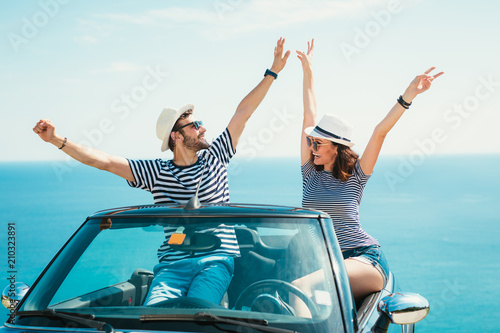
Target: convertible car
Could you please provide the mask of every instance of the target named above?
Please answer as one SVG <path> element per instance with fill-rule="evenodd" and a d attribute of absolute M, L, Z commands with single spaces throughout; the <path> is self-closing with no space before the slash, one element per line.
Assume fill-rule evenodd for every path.
<path fill-rule="evenodd" d="M 126 207 L 97 212 L 89 217 L 61 249 L 30 288 L 17 285 L 10 289 L 15 291 L 2 296 L 2 303 L 11 309 L 11 314 L 0 333 L 121 331 L 195 332 L 384 332 L 391 330 L 413 332 L 415 323 L 426 317 L 429 310 L 428 302 L 418 294 L 398 292 L 392 273 L 385 289 L 368 297 L 360 304 L 354 303 L 341 253 L 330 218 L 322 212 L 293 207 L 228 204 L 216 204 L 186 209 L 182 206 L 155 205 Z M 235 238 L 234 276 L 221 302 L 216 304 L 202 298 L 178 297 L 148 305 L 145 301 L 162 251 L 169 247 L 188 256 L 202 256 L 219 251 L 225 242 L 221 240 L 221 229 Z M 174 242 L 167 230 L 176 230 L 177 237 Z"/>

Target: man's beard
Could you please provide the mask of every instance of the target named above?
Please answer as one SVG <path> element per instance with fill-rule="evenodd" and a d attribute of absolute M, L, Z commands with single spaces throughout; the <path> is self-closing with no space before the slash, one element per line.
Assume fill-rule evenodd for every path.
<path fill-rule="evenodd" d="M 209 145 L 207 141 L 199 139 L 199 137 L 195 138 L 187 137 L 185 137 L 183 143 L 184 146 L 188 149 L 195 150 L 193 151 L 198 151 L 204 149 L 208 149 Z"/>

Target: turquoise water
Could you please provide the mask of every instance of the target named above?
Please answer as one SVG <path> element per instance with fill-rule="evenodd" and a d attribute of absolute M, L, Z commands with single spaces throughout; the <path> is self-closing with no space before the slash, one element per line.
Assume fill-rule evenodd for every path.
<path fill-rule="evenodd" d="M 431 305 L 431 313 L 417 326 L 418 332 L 496 332 L 500 316 L 500 294 L 498 287 L 500 280 L 500 218 L 497 211 L 500 201 L 500 178 L 493 169 L 500 163 L 500 155 L 465 155 L 461 156 L 433 156 L 420 160 L 399 156 L 381 158 L 367 186 L 360 212 L 363 227 L 380 241 L 401 289 L 419 293 L 427 298 Z M 145 191 L 129 188 L 125 181 L 113 175 L 87 167 L 63 162 L 0 163 L 0 226 L 4 241 L 0 241 L 0 288 L 7 287 L 9 274 L 6 236 L 9 223 L 16 226 L 15 278 L 31 285 L 38 275 L 85 218 L 97 210 L 134 204 L 152 203 L 152 196 Z M 233 160 L 229 173 L 231 201 L 269 204 L 300 205 L 301 188 L 299 160 L 294 158 L 276 159 Z M 1 308 L 0 318 L 6 318 L 8 310 Z"/>

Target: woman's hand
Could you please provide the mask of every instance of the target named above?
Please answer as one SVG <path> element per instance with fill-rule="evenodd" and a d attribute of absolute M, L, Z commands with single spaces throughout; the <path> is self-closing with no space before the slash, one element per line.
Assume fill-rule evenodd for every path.
<path fill-rule="evenodd" d="M 312 65 L 312 60 L 314 45 L 314 37 L 309 43 L 308 41 L 308 46 L 307 53 L 302 52 L 298 50 L 296 50 L 297 56 L 301 62 L 304 71 L 309 70 L 311 69 Z"/>
<path fill-rule="evenodd" d="M 416 76 L 414 80 L 410 84 L 402 96 L 404 101 L 410 103 L 417 95 L 422 93 L 426 91 L 430 88 L 432 81 L 443 74 L 445 73 L 443 72 L 434 75 L 430 75 L 430 72 L 434 70 L 437 67 L 431 67 L 421 75 Z"/>

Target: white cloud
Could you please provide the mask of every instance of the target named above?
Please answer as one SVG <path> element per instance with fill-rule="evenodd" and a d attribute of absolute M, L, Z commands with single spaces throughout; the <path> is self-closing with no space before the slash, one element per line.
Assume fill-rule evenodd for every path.
<path fill-rule="evenodd" d="M 131 24 L 148 25 L 156 25 L 158 24 L 154 18 L 150 13 L 142 14 L 136 14 L 130 15 L 132 14 L 118 13 L 112 13 L 108 14 L 97 14 L 93 17 L 100 18 L 115 21 L 119 21 Z"/>
<path fill-rule="evenodd" d="M 82 36 L 81 39 L 82 40 L 89 43 L 96 43 L 98 41 L 97 38 L 95 38 L 91 36 L 85 35 L 87 36 Z"/>
<path fill-rule="evenodd" d="M 87 37 L 94 38 L 90 35 L 97 35 L 101 37 L 110 37 L 113 32 L 117 30 L 117 27 L 109 22 L 105 22 L 94 20 L 78 19 L 77 21 L 81 27 L 83 38 Z"/>
<path fill-rule="evenodd" d="M 278 27 L 288 26 L 310 22 L 316 22 L 349 15 L 350 16 L 366 15 L 370 9 L 388 6 L 389 0 L 357 0 L 353 1 L 339 0 L 314 0 L 310 1 L 300 0 L 276 0 L 272 1 L 264 0 L 242 1 L 214 0 L 211 7 L 205 8 L 173 7 L 145 11 L 144 13 L 127 14 L 123 13 L 114 13 L 93 15 L 97 18 L 118 22 L 141 25 L 157 26 L 168 25 L 174 23 L 199 23 L 200 32 L 207 35 L 211 35 L 215 32 L 217 36 L 229 37 L 241 32 L 272 29 Z"/>
<path fill-rule="evenodd" d="M 170 20 L 181 23 L 194 23 L 209 24 L 213 24 L 217 22 L 217 17 L 213 14 L 215 12 L 204 9 L 184 8 L 176 7 L 172 7 L 172 8 L 156 10 L 151 10 L 146 14 L 155 18 L 163 20 L 165 19 Z"/>
<path fill-rule="evenodd" d="M 77 78 L 64 78 L 60 80 L 62 81 L 60 82 L 67 84 L 65 83 L 72 84 L 79 84 L 85 81 L 82 80 Z"/>
<path fill-rule="evenodd" d="M 111 63 L 109 67 L 103 69 L 99 69 L 93 70 L 90 72 L 93 74 L 107 73 L 126 72 L 131 72 L 141 70 L 142 68 L 132 63 L 128 62 L 113 62 L 115 63 Z"/>

